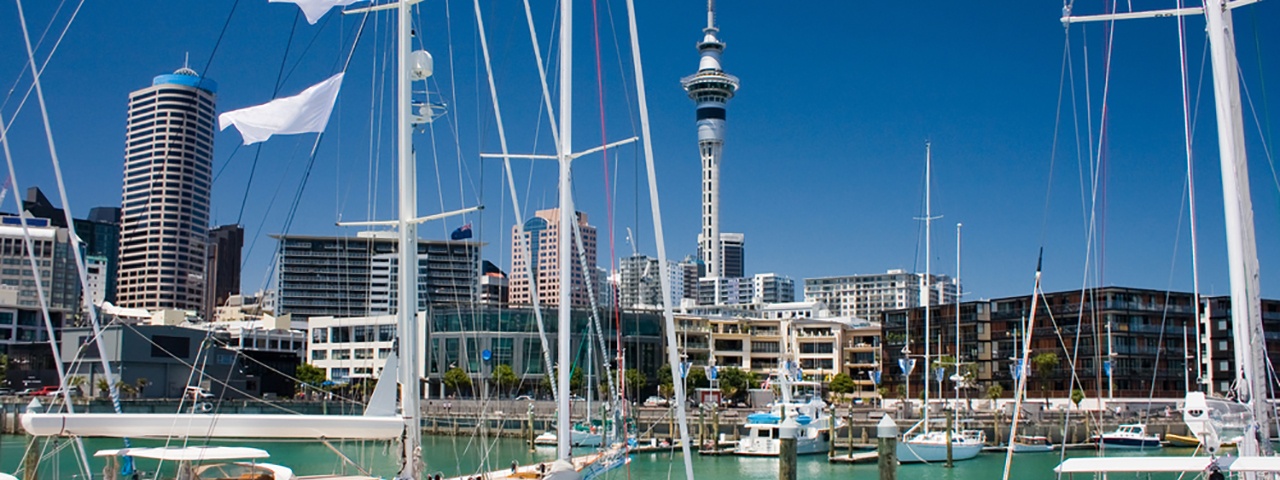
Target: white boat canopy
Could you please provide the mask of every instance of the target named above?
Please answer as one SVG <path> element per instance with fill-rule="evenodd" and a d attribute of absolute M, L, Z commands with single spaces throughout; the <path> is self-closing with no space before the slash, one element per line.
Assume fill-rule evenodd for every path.
<path fill-rule="evenodd" d="M 120 438 L 183 438 L 190 437 L 213 438 L 305 438 L 386 440 L 398 438 L 404 430 L 405 422 L 397 416 L 290 415 L 282 414 L 119 414 L 112 413 L 91 414 L 28 413 L 22 416 L 21 422 L 24 429 L 33 436 L 69 436 Z"/>
<path fill-rule="evenodd" d="M 127 456 L 167 461 L 205 461 L 248 460 L 266 458 L 270 456 L 267 451 L 255 448 L 241 447 L 209 446 L 194 446 L 190 447 L 172 447 L 132 448 L 101 450 L 95 453 L 95 457 Z"/>
<path fill-rule="evenodd" d="M 1091 474 L 1096 473 L 1155 472 L 1175 473 L 1184 472 L 1205 472 L 1215 465 L 1222 471 L 1233 472 L 1280 472 L 1280 457 L 1219 457 L 1215 460 L 1209 457 L 1189 457 L 1156 456 L 1148 457 L 1073 458 L 1065 461 L 1055 468 L 1055 472 L 1072 474 L 1079 473 Z"/>

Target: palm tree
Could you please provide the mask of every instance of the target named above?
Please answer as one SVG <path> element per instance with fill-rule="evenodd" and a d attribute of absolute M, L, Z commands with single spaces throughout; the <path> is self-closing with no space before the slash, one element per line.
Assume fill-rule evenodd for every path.
<path fill-rule="evenodd" d="M 135 380 L 135 386 L 136 390 L 135 392 L 140 398 L 143 394 L 144 388 L 152 384 L 146 377 L 140 377 Z"/>
<path fill-rule="evenodd" d="M 98 378 L 95 383 L 96 391 L 99 397 L 105 398 L 109 396 L 110 390 L 110 384 L 106 378 Z"/>
<path fill-rule="evenodd" d="M 66 384 L 67 388 L 73 389 L 78 392 L 82 397 L 84 394 L 83 387 L 86 385 L 87 381 L 86 377 L 78 375 L 67 377 Z"/>

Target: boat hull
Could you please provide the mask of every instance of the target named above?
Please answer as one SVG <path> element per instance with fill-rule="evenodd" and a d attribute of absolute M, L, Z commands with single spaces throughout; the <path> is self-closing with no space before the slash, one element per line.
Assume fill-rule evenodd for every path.
<path fill-rule="evenodd" d="M 597 447 L 602 445 L 602 435 L 585 432 L 572 430 L 570 436 L 570 445 L 573 447 Z M 555 432 L 547 432 L 536 437 L 534 441 L 535 445 L 544 446 L 557 446 L 557 436 Z"/>
<path fill-rule="evenodd" d="M 1159 439 L 1147 438 L 1140 439 L 1132 438 L 1117 438 L 1103 436 L 1100 442 L 1105 448 L 1118 449 L 1135 449 L 1139 450 L 1150 449 L 1157 449 L 1163 447 Z"/>
<path fill-rule="evenodd" d="M 1054 450 L 1053 445 L 1028 445 L 1015 443 L 1013 446 L 1013 453 L 1037 453 L 1050 452 Z"/>
<path fill-rule="evenodd" d="M 897 458 L 900 463 L 922 463 L 945 462 L 947 458 L 947 445 L 943 443 L 919 443 L 907 441 L 897 443 Z M 952 444 L 952 460 L 957 461 L 975 458 L 983 448 L 983 444 Z"/>
<path fill-rule="evenodd" d="M 772 438 L 752 438 L 740 440 L 733 453 L 736 455 L 747 456 L 777 457 L 780 453 L 780 441 Z M 826 453 L 829 449 L 827 442 L 818 438 L 798 438 L 796 442 L 796 451 L 797 455 Z"/>

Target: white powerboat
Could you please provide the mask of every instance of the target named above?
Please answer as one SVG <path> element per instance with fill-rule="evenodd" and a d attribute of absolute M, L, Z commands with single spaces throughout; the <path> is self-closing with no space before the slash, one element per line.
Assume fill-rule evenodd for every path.
<path fill-rule="evenodd" d="M 1093 436 L 1091 442 L 1099 443 L 1104 448 L 1137 449 L 1156 449 L 1162 447 L 1160 436 L 1153 434 L 1147 434 L 1145 424 L 1122 424 L 1115 431 Z"/>
<path fill-rule="evenodd" d="M 740 439 L 734 451 L 736 455 L 757 456 L 778 456 L 780 447 L 779 434 L 784 418 L 792 420 L 796 423 L 796 450 L 798 455 L 823 453 L 828 451 L 829 434 L 833 419 L 827 414 L 825 402 L 815 397 L 805 396 L 802 401 L 776 402 L 768 413 L 761 412 L 748 415 L 745 427 L 748 431 L 747 435 Z M 835 428 L 840 428 L 844 423 L 836 418 Z M 812 382 L 801 382 L 796 385 L 816 384 Z"/>

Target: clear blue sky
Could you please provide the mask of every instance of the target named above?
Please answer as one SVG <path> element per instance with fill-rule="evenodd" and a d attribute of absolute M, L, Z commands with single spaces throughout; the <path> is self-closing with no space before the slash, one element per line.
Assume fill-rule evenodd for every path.
<path fill-rule="evenodd" d="M 730 105 L 722 174 L 722 230 L 746 233 L 748 273 L 776 272 L 796 278 L 924 268 L 917 217 L 922 209 L 924 140 L 932 139 L 935 164 L 934 193 L 934 271 L 955 273 L 955 223 L 964 222 L 963 278 L 971 298 L 1029 294 L 1037 249 L 1045 247 L 1045 289 L 1071 290 L 1085 283 L 1085 224 L 1078 146 L 1071 99 L 1075 94 L 1083 138 L 1085 79 L 1091 96 L 1095 140 L 1102 95 L 1104 39 L 1100 25 L 1071 29 L 1075 84 L 1064 89 L 1062 124 L 1056 125 L 1064 38 L 1060 2 L 813 2 L 720 2 L 718 7 L 726 70 L 743 81 Z M 219 82 L 219 112 L 269 101 L 296 15 L 293 5 L 240 1 L 223 41 L 208 61 L 233 2 L 87 2 L 45 72 L 44 84 L 74 213 L 83 217 L 92 206 L 119 204 L 127 94 L 180 67 L 187 51 L 193 68 Z M 1182 191 L 1185 177 L 1176 21 L 1163 19 L 1121 23 L 1116 29 L 1106 131 L 1101 284 L 1191 290 L 1190 245 Z M 449 115 L 418 137 L 421 213 L 484 203 L 485 213 L 471 217 L 488 259 L 507 268 L 513 217 L 498 163 L 477 156 L 499 150 L 470 1 L 423 2 L 423 39 L 436 58 L 435 96 L 449 105 Z M 388 27 L 386 16 L 368 24 L 289 232 L 322 235 L 354 232 L 333 227 L 336 219 L 392 218 L 394 214 L 391 134 L 370 137 L 392 114 L 382 90 Z M 644 1 L 638 8 L 669 256 L 692 254 L 699 218 L 699 171 L 692 105 L 678 81 L 695 70 L 705 4 L 699 1 Z M 279 234 L 315 135 L 274 138 L 263 146 L 251 188 L 247 185 L 256 147 L 236 149 L 241 136 L 230 130 L 217 134 L 214 171 L 228 165 L 213 187 L 213 222 L 244 224 L 249 252 L 242 289 L 260 289 Z M 1260 137 L 1275 134 L 1280 117 L 1280 30 L 1260 28 L 1280 19 L 1280 2 L 1264 2 L 1235 12 L 1243 80 L 1251 96 L 1245 111 L 1264 296 L 1279 299 L 1280 195 Z M 484 2 L 499 91 L 513 152 L 551 152 L 523 11 L 517 2 Z M 1200 94 L 1195 143 L 1202 292 L 1228 293 L 1214 119 L 1208 77 L 1200 78 L 1204 21 L 1187 20 L 1191 88 Z M 337 71 L 360 17 L 330 14 L 322 25 L 296 24 L 280 95 L 291 95 Z M 633 85 L 625 30 L 624 3 L 600 1 L 607 136 L 612 141 L 638 132 L 623 87 Z M 631 147 L 615 150 L 616 255 L 629 254 L 624 228 L 636 230 L 641 253 L 655 254 L 639 151 Z M 601 141 L 589 2 L 578 2 L 575 146 L 585 148 Z M 53 196 L 56 188 L 33 96 L 10 131 L 22 187 L 37 185 Z M 608 230 L 601 161 L 598 155 L 577 162 L 577 202 L 600 230 L 600 264 L 608 267 Z M 15 5 L 0 1 L 0 84 L 7 92 L 26 62 Z M 516 176 L 525 214 L 556 203 L 554 164 L 517 162 Z M 49 25 L 57 2 L 24 2 L 36 37 Z M 555 6 L 541 0 L 533 6 L 545 55 Z M 423 226 L 424 238 L 443 238 L 464 219 Z M 8 121 L 30 80 L 27 76 L 1 112 Z M 61 11 L 39 55 L 45 56 L 69 10 Z M 1086 2 L 1076 12 L 1102 13 L 1105 2 Z M 1138 1 L 1134 8 L 1172 8 L 1173 2 Z"/>

